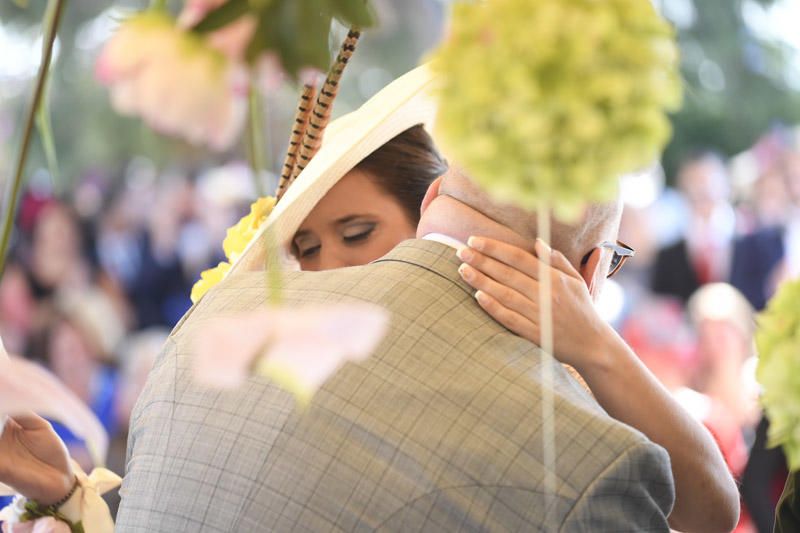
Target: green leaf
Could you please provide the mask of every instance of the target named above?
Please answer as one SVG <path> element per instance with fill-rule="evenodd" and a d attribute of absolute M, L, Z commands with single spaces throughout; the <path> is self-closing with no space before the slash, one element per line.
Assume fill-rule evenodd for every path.
<path fill-rule="evenodd" d="M 302 29 L 300 33 L 294 36 L 292 40 L 297 49 L 301 62 L 300 67 L 307 66 L 312 66 L 324 71 L 330 66 L 331 56 L 329 45 L 329 38 L 333 17 L 324 0 L 307 0 L 300 2 L 299 9 L 300 20 L 298 26 Z"/>
<path fill-rule="evenodd" d="M 296 78 L 300 69 L 304 67 L 314 67 L 324 71 L 329 67 L 331 57 L 328 42 L 332 21 L 332 14 L 328 8 L 327 0 L 277 0 L 259 14 L 259 19 L 255 35 L 247 50 L 247 58 L 251 63 L 266 51 L 275 51 L 285 71 L 291 76 Z"/>
<path fill-rule="evenodd" d="M 51 119 L 49 99 L 50 85 L 49 76 L 44 84 L 39 107 L 36 114 L 35 121 L 38 132 L 41 140 L 51 177 L 55 184 L 58 180 L 59 172 Z M 54 24 L 57 4 L 54 0 L 50 0 L 46 9 L 44 17 L 44 36 L 50 35 L 55 31 Z M 45 45 L 42 48 L 42 61 L 44 61 L 47 51 Z"/>
<path fill-rule="evenodd" d="M 249 12 L 253 11 L 248 0 L 230 0 L 210 12 L 191 30 L 198 33 L 208 33 L 219 29 L 229 24 Z"/>
<path fill-rule="evenodd" d="M 36 116 L 48 75 L 55 39 L 64 8 L 65 0 L 50 0 L 53 7 L 48 13 L 50 17 L 45 21 L 46 31 L 43 41 L 43 56 L 36 79 L 36 85 L 26 117 L 22 138 L 18 151 L 13 178 L 10 182 L 10 191 L 7 192 L 3 215 L 3 220 L 0 226 L 0 276 L 4 270 L 6 257 L 10 243 L 16 209 L 25 175 L 24 173 Z"/>
<path fill-rule="evenodd" d="M 41 103 L 37 112 L 35 122 L 41 140 L 47 163 L 52 179 L 55 186 L 59 181 L 59 168 L 55 145 L 51 119 L 49 99 L 49 92 L 50 84 L 48 79 L 45 83 L 45 85 Z M 54 188 L 58 190 L 58 185 Z"/>
<path fill-rule="evenodd" d="M 346 26 L 354 26 L 360 28 L 370 27 L 374 25 L 376 20 L 374 13 L 366 0 L 329 0 L 329 3 L 335 17 Z"/>
<path fill-rule="evenodd" d="M 265 121 L 263 108 L 260 94 L 255 83 L 251 82 L 249 89 L 248 100 L 249 111 L 247 135 L 247 153 L 252 172 L 255 188 L 259 196 L 263 196 L 263 186 L 261 178 L 267 169 L 267 159 L 266 150 L 267 146 L 264 123 Z"/>

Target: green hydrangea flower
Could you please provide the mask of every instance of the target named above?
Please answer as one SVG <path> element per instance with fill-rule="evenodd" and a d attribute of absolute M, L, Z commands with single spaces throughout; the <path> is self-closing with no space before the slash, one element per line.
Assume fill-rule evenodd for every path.
<path fill-rule="evenodd" d="M 610 199 L 616 191 L 618 176 L 652 164 L 669 139 L 672 130 L 665 112 L 677 110 L 683 97 L 673 28 L 658 15 L 649 0 L 494 0 L 483 2 L 462 2 L 454 5 L 450 35 L 432 57 L 432 67 L 442 80 L 438 94 L 440 105 L 437 128 L 443 147 L 481 185 L 499 200 L 531 209 L 546 200 L 563 219 L 575 216 L 586 202 Z"/>
<path fill-rule="evenodd" d="M 759 316 L 756 340 L 759 356 L 757 371 L 757 378 L 763 389 L 761 400 L 770 423 L 768 439 L 770 446 L 783 446 L 791 471 L 800 470 L 800 279 L 783 284 L 777 293 L 770 301 L 765 311 Z"/>

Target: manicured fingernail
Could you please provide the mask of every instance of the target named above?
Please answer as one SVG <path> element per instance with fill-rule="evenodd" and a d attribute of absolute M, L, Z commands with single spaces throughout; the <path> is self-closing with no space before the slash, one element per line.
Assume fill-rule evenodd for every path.
<path fill-rule="evenodd" d="M 468 238 L 467 244 L 471 247 L 479 251 L 483 249 L 484 245 L 484 241 L 483 239 L 479 237 L 472 236 Z"/>
<path fill-rule="evenodd" d="M 474 296 L 476 300 L 480 303 L 482 303 L 486 301 L 486 296 L 484 292 L 480 290 L 479 290 L 475 292 Z"/>
<path fill-rule="evenodd" d="M 463 264 L 459 267 L 458 271 L 462 278 L 467 281 L 471 281 L 473 279 L 474 275 L 471 268 L 467 264 Z"/>
<path fill-rule="evenodd" d="M 467 247 L 462 247 L 457 250 L 456 256 L 463 261 L 468 262 L 472 260 L 474 256 L 473 252 Z"/>
<path fill-rule="evenodd" d="M 545 241 L 540 238 L 537 238 L 536 241 L 537 241 L 537 245 L 541 250 L 542 251 L 546 253 L 552 254 L 552 250 L 549 245 L 545 243 Z"/>

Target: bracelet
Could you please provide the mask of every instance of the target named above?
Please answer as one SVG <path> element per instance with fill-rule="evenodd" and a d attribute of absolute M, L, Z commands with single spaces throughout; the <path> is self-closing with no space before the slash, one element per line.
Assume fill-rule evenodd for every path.
<path fill-rule="evenodd" d="M 84 533 L 84 529 L 81 522 L 75 523 L 71 522 L 66 516 L 59 512 L 59 508 L 69 501 L 76 492 L 80 486 L 77 476 L 75 482 L 69 493 L 58 501 L 48 506 L 44 506 L 33 500 L 28 500 L 24 505 L 25 512 L 20 516 L 21 522 L 33 521 L 41 518 L 50 517 L 67 524 L 70 529 L 71 533 Z"/>
<path fill-rule="evenodd" d="M 63 498 L 52 504 L 45 507 L 51 510 L 56 511 L 68 501 L 75 493 L 79 487 L 79 482 L 77 477 L 76 477 L 73 485 L 69 492 Z"/>

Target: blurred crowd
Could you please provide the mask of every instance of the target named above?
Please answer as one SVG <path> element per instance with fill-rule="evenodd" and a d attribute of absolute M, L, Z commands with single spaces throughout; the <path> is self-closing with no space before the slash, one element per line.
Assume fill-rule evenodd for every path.
<path fill-rule="evenodd" d="M 638 251 L 607 290 L 604 312 L 656 376 L 714 435 L 732 472 L 740 482 L 744 504 L 739 532 L 771 531 L 773 510 L 787 473 L 781 451 L 766 448 L 767 423 L 758 408 L 754 342 L 755 316 L 783 280 L 800 274 L 800 144 L 793 131 L 777 127 L 763 136 L 751 149 L 729 160 L 711 151 L 699 151 L 684 160 L 666 188 L 664 174 L 656 169 L 631 179 L 623 188 L 626 206 L 620 238 Z M 132 160 L 121 177 L 99 173 L 83 176 L 67 199 L 53 193 L 49 180 L 35 178 L 21 200 L 16 236 L 0 287 L 0 333 L 8 351 L 42 362 L 94 410 L 112 437 L 111 468 L 122 473 L 128 418 L 149 370 L 169 332 L 190 306 L 189 293 L 200 272 L 223 259 L 221 245 L 226 229 L 237 221 L 258 193 L 247 167 L 237 164 L 205 171 L 157 172 L 148 160 Z M 64 428 L 57 428 L 78 461 L 89 463 L 84 447 Z"/>
<path fill-rule="evenodd" d="M 713 151 L 701 150 L 684 158 L 673 179 L 675 187 L 662 190 L 656 197 L 646 198 L 664 178 L 656 170 L 643 178 L 657 184 L 649 189 L 640 182 L 624 193 L 628 200 L 619 237 L 638 251 L 634 261 L 628 263 L 617 280 L 622 297 L 611 320 L 644 362 L 687 409 L 711 431 L 742 491 L 743 513 L 737 532 L 772 532 L 774 509 L 786 478 L 785 461 L 779 449 L 766 449 L 767 422 L 758 406 L 759 388 L 755 378 L 757 358 L 754 342 L 756 315 L 783 281 L 800 275 L 800 147 L 796 132 L 778 126 L 765 134 L 751 149 L 728 160 Z"/>
<path fill-rule="evenodd" d="M 201 271 L 224 259 L 221 245 L 226 229 L 246 213 L 256 192 L 247 166 L 233 165 L 199 173 L 175 172 L 159 175 L 148 160 L 133 160 L 121 177 L 98 173 L 84 176 L 67 199 L 53 193 L 50 179 L 37 175 L 21 198 L 14 241 L 0 285 L 0 335 L 8 351 L 43 363 L 97 414 L 112 439 L 108 466 L 119 473 L 124 471 L 125 441 L 130 413 L 146 377 L 169 332 L 190 306 L 190 290 Z M 92 466 L 84 445 L 65 428 L 54 424 L 75 459 L 86 467 Z"/>

